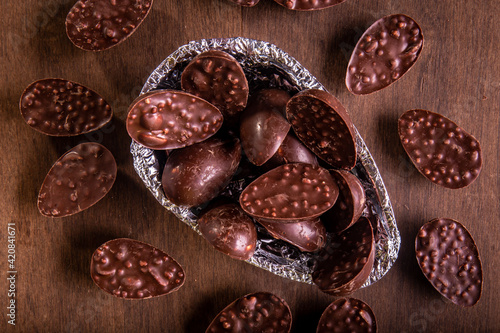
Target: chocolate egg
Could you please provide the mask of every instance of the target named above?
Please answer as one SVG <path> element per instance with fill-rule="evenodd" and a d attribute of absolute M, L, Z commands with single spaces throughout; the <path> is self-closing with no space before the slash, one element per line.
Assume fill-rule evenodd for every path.
<path fill-rule="evenodd" d="M 376 320 L 375 316 L 371 308 L 367 304 L 360 300 L 353 298 L 340 298 L 331 303 L 324 311 L 319 321 L 316 333 L 343 332 L 360 332 L 373 333 L 377 331 Z"/>
<path fill-rule="evenodd" d="M 181 86 L 183 90 L 202 98 L 216 106 L 222 112 L 225 120 L 229 121 L 238 117 L 245 107 L 247 103 L 249 92 L 248 83 L 242 68 L 236 59 L 224 51 L 214 50 L 209 50 L 198 55 L 191 61 L 183 71 L 181 77 Z"/>
<path fill-rule="evenodd" d="M 223 140 L 214 137 L 202 142 L 180 149 L 173 150 L 168 158 L 162 174 L 162 184 L 165 195 L 171 202 L 177 205 L 188 206 L 196 206 L 215 198 L 219 193 L 228 183 L 236 171 L 238 167 L 241 157 L 241 150 L 239 139 Z"/>
<path fill-rule="evenodd" d="M 271 222 L 263 220 L 258 220 L 259 223 L 275 238 L 283 240 L 297 247 L 302 251 L 307 252 L 316 252 L 324 246 L 326 239 L 326 229 L 318 217 L 310 220 L 301 222 L 279 223 Z"/>
<path fill-rule="evenodd" d="M 367 279 L 372 269 L 375 256 L 375 246 L 372 226 L 369 220 L 362 216 L 354 225 L 339 234 L 334 234 L 330 243 L 322 250 L 313 269 L 312 280 L 323 292 L 338 296 L 348 295 L 361 287 Z"/>
<path fill-rule="evenodd" d="M 350 170 L 355 166 L 357 149 L 355 140 L 356 134 L 354 126 L 347 112 L 340 102 L 332 95 L 325 91 L 314 89 L 308 89 L 300 92 L 291 98 L 287 104 L 286 109 L 286 115 L 295 133 L 300 140 L 319 157 L 332 166 L 336 168 Z"/>
<path fill-rule="evenodd" d="M 343 170 L 329 170 L 332 176 L 336 182 L 339 188 L 339 196 L 334 206 L 330 210 L 323 214 L 321 218 L 328 231 L 335 232 L 340 232 L 348 228 L 360 218 L 365 206 L 366 198 L 363 186 L 358 178 L 350 172 Z"/>
<path fill-rule="evenodd" d="M 468 307 L 475 305 L 479 301 L 482 290 L 482 266 L 477 247 L 471 235 L 463 225 L 455 220 L 444 218 L 440 218 L 430 221 L 422 226 L 415 240 L 415 250 L 418 263 L 423 273 L 437 291 L 457 305 Z"/>
<path fill-rule="evenodd" d="M 306 163 L 314 165 L 319 165 L 315 154 L 313 153 L 304 145 L 301 142 L 295 135 L 293 131 L 289 131 L 287 135 L 276 152 L 263 166 L 269 170 L 284 164 L 291 163 Z"/>
<path fill-rule="evenodd" d="M 241 260 L 247 260 L 252 257 L 256 247 L 257 233 L 253 220 L 242 210 L 238 204 L 228 203 L 212 208 L 202 215 L 198 220 L 199 229 L 203 237 L 219 251 L 233 258 Z"/>
<path fill-rule="evenodd" d="M 307 0 L 276 0 L 274 1 L 282 6 L 292 10 L 303 11 L 319 10 L 334 6 L 344 2 L 345 0 L 313 0 L 315 1 Z"/>
<path fill-rule="evenodd" d="M 63 217 L 75 214 L 90 207 L 99 201 L 108 193 L 115 181 L 117 172 L 117 166 L 114 158 L 112 154 L 108 149 L 101 145 L 96 143 L 83 143 L 71 149 L 59 158 L 52 167 L 46 176 L 39 193 L 38 198 L 38 208 L 41 214 L 50 217 Z"/>
<path fill-rule="evenodd" d="M 258 166 L 262 165 L 275 154 L 289 131 L 291 126 L 282 114 L 290 97 L 288 93 L 284 91 L 276 89 L 266 89 L 258 92 L 251 97 L 247 107 L 241 116 L 240 127 L 240 137 L 243 150 L 250 161 Z"/>
<path fill-rule="evenodd" d="M 369 27 L 361 37 L 354 49 L 349 62 L 346 77 L 346 84 L 350 92 L 357 95 L 365 95 L 383 89 L 402 77 L 416 62 L 421 52 L 423 45 L 423 35 L 420 27 L 412 18 L 401 14 L 387 16 L 378 20 Z"/>
<path fill-rule="evenodd" d="M 327 170 L 320 167 L 302 163 L 284 164 L 263 174 L 246 187 L 240 195 L 240 205 L 246 213 L 256 218 L 272 220 L 285 223 L 294 220 L 298 222 L 308 220 L 317 217 L 332 207 L 338 195 L 338 187 Z"/>
<path fill-rule="evenodd" d="M 468 186 L 478 177 L 482 166 L 482 156 L 480 144 L 475 138 L 449 119 L 439 114 L 430 111 L 417 109 L 405 112 L 400 118 L 398 124 L 398 129 L 401 142 L 405 150 L 415 166 L 425 177 L 436 184 L 452 189 L 456 189 Z"/>
<path fill-rule="evenodd" d="M 88 88 L 78 83 L 62 79 L 51 79 L 49 78 L 36 81 L 30 84 L 24 91 L 20 100 L 20 111 L 26 123 L 36 130 L 44 134 L 52 136 L 73 136 L 87 133 L 99 129 L 111 120 L 112 116 L 112 111 L 110 106 L 100 95 Z"/>
<path fill-rule="evenodd" d="M 66 29 L 67 35 L 74 45 L 84 50 L 95 51 L 101 51 L 112 47 L 122 42 L 130 36 L 144 20 L 148 14 L 152 6 L 153 0 L 117 1 L 89 0 L 79 0 L 71 9 L 66 18 Z"/>
<path fill-rule="evenodd" d="M 204 100 L 193 95 L 184 92 L 171 90 L 155 90 L 139 97 L 130 105 L 126 122 L 127 131 L 131 138 L 148 148 L 160 150 L 181 148 L 207 139 L 216 133 L 222 125 L 223 119 L 222 115 L 216 107 Z"/>
<path fill-rule="evenodd" d="M 174 259 L 164 252 L 148 244 L 125 238 L 121 238 L 108 241 L 95 250 L 92 256 L 90 271 L 91 276 L 96 285 L 102 290 L 116 297 L 127 299 L 144 299 L 168 294 L 177 290 L 183 285 L 185 278 L 184 270 Z"/>
<path fill-rule="evenodd" d="M 285 300 L 269 292 L 256 292 L 242 297 L 234 301 L 221 311 L 213 320 L 207 329 L 205 333 L 232 332 L 262 332 L 285 333 L 290 332 L 292 320 L 292 315 L 289 307 Z"/>

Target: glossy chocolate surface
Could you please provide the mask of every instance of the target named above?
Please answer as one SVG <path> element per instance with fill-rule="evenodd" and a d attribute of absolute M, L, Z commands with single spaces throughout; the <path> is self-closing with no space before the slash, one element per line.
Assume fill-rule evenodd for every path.
<path fill-rule="evenodd" d="M 415 166 L 423 175 L 431 181 L 446 188 L 456 189 L 468 186 L 478 177 L 482 167 L 482 156 L 480 144 L 475 138 L 449 119 L 439 114 L 430 111 L 417 109 L 405 112 L 400 118 L 398 124 L 398 129 L 401 142 L 405 150 Z"/>
<path fill-rule="evenodd" d="M 320 289 L 326 293 L 338 296 L 348 295 L 361 287 L 368 277 L 373 266 L 375 253 L 375 246 L 372 226 L 369 220 L 362 216 L 355 224 L 346 230 L 339 234 L 333 235 L 331 243 L 320 252 L 320 258 L 318 258 L 312 274 L 313 281 Z"/>
<path fill-rule="evenodd" d="M 266 89 L 253 94 L 247 106 L 241 117 L 240 126 L 240 137 L 243 150 L 250 161 L 256 165 L 260 166 L 270 159 L 278 150 L 288 133 L 291 126 L 283 115 L 287 102 L 290 97 L 288 93 L 282 90 L 274 89 Z"/>
<path fill-rule="evenodd" d="M 238 117 L 247 104 L 249 89 L 247 80 L 241 66 L 235 58 L 225 52 L 216 50 L 210 50 L 197 55 L 187 66 L 182 73 L 181 78 L 181 85 L 183 90 L 202 98 L 216 106 L 224 114 L 224 119 L 228 121 Z"/>
<path fill-rule="evenodd" d="M 332 176 L 336 182 L 339 188 L 339 196 L 334 206 L 321 217 L 322 220 L 328 231 L 335 232 L 340 232 L 348 228 L 360 218 L 365 206 L 366 199 L 365 195 L 365 191 L 360 181 L 356 176 L 349 172 L 344 170 L 329 170 Z"/>
<path fill-rule="evenodd" d="M 53 79 L 49 78 L 36 81 L 30 84 L 23 93 L 20 100 L 20 111 L 26 123 L 36 130 L 44 134 L 54 136 L 74 136 L 90 132 L 99 129 L 111 120 L 112 116 L 112 111 L 110 105 L 98 94 L 92 90 L 78 83 L 63 79 Z"/>
<path fill-rule="evenodd" d="M 127 130 L 132 139 L 150 149 L 170 149 L 181 148 L 207 139 L 216 133 L 222 125 L 223 119 L 222 115 L 216 107 L 204 100 L 186 92 L 170 90 L 155 90 L 139 97 L 130 105 L 126 122 Z"/>
<path fill-rule="evenodd" d="M 223 140 L 214 137 L 202 142 L 180 149 L 173 150 L 168 158 L 163 171 L 162 180 L 162 184 L 165 195 L 174 204 L 185 206 L 194 206 L 199 205 L 216 197 L 219 193 L 228 183 L 236 171 L 238 167 L 241 157 L 241 147 L 238 139 L 228 140 Z"/>
<path fill-rule="evenodd" d="M 174 259 L 164 252 L 148 244 L 125 238 L 121 238 L 108 241 L 99 247 L 92 256 L 90 271 L 91 276 L 96 285 L 104 291 L 116 297 L 127 299 L 143 299 L 165 295 L 177 290 L 183 285 L 185 278 L 184 270 Z"/>
<path fill-rule="evenodd" d="M 258 220 L 259 223 L 275 238 L 283 240 L 297 247 L 302 251 L 307 252 L 314 252 L 319 250 L 325 245 L 326 239 L 326 229 L 318 217 L 311 220 L 301 222 L 279 223 L 271 222 L 263 220 Z"/>
<path fill-rule="evenodd" d="M 312 89 L 302 91 L 291 98 L 287 105 L 286 110 L 287 117 L 295 133 L 300 140 L 319 157 L 332 166 L 336 168 L 351 170 L 354 166 L 356 162 L 356 155 L 355 128 L 347 112 L 340 102 L 331 94 L 322 90 Z"/>
<path fill-rule="evenodd" d="M 319 321 L 316 333 L 328 333 L 339 332 L 373 333 L 377 331 L 376 318 L 371 308 L 364 302 L 358 299 L 352 298 L 340 298 L 331 303 L 324 311 Z"/>
<path fill-rule="evenodd" d="M 246 260 L 252 257 L 256 246 L 257 234 L 255 226 L 252 219 L 244 212 L 238 204 L 229 203 L 221 205 L 213 208 L 202 215 L 198 220 L 199 229 L 204 238 L 219 251 L 235 259 Z"/>
<path fill-rule="evenodd" d="M 463 225 L 455 220 L 444 218 L 439 218 L 431 221 L 422 226 L 415 240 L 415 250 L 418 263 L 423 273 L 437 291 L 457 305 L 467 307 L 475 305 L 480 299 L 482 288 L 482 266 L 477 247 L 471 235 Z"/>
<path fill-rule="evenodd" d="M 285 333 L 290 332 L 292 321 L 292 317 L 290 309 L 286 301 L 271 293 L 267 292 L 256 292 L 242 297 L 234 301 L 220 312 L 213 320 L 207 329 L 205 333 L 232 332 L 262 332 Z"/>
<path fill-rule="evenodd" d="M 423 37 L 422 32 L 418 24 L 411 18 L 405 15 L 398 14 L 387 16 L 380 19 L 367 29 L 358 42 L 351 56 L 348 66 L 346 77 L 346 84 L 350 92 L 357 95 L 365 95 L 383 89 L 402 77 L 416 62 L 421 52 L 423 45 Z"/>
<path fill-rule="evenodd" d="M 63 217 L 75 214 L 92 206 L 104 197 L 109 191 L 113 185 L 116 178 L 117 170 L 117 166 L 114 158 L 112 154 L 108 149 L 101 145 L 96 143 L 83 143 L 73 148 L 67 152 L 57 160 L 48 173 L 41 187 L 38 197 L 38 209 L 44 215 L 50 217 Z"/>
<path fill-rule="evenodd" d="M 264 165 L 266 167 L 270 169 L 274 168 L 281 165 L 289 163 L 306 163 L 314 165 L 319 165 L 315 154 L 303 144 L 296 136 L 293 131 L 289 131 L 287 135 L 276 152 Z"/>
<path fill-rule="evenodd" d="M 327 170 L 320 167 L 302 163 L 294 163 L 280 166 L 260 176 L 245 188 L 240 196 L 240 204 L 244 211 L 256 218 L 273 220 L 285 223 L 295 220 L 296 222 L 308 220 L 317 217 L 332 207 L 338 195 L 338 187 Z"/>
<path fill-rule="evenodd" d="M 153 4 L 153 0 L 79 0 L 71 9 L 66 18 L 66 31 L 69 38 L 74 45 L 82 49 L 92 51 L 101 51 L 112 47 L 122 42 L 130 36 L 144 20 L 148 14 Z"/>

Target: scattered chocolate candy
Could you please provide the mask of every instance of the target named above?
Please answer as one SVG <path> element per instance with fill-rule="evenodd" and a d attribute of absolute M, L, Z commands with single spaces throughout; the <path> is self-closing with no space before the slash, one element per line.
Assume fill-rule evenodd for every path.
<path fill-rule="evenodd" d="M 315 218 L 310 220 L 301 222 L 279 223 L 271 222 L 263 220 L 258 220 L 259 223 L 275 238 L 283 240 L 297 247 L 302 251 L 307 252 L 314 252 L 319 250 L 325 245 L 326 239 L 326 231 L 323 224 L 319 218 Z"/>
<path fill-rule="evenodd" d="M 370 222 L 366 217 L 361 217 L 354 225 L 337 235 L 333 234 L 331 242 L 320 253 L 320 257 L 318 258 L 312 274 L 312 280 L 323 292 L 338 296 L 343 296 L 351 293 L 361 287 L 367 279 L 373 266 L 375 254 L 375 248 L 373 230 Z"/>
<path fill-rule="evenodd" d="M 415 248 L 417 260 L 423 273 L 437 291 L 457 305 L 467 307 L 475 305 L 480 298 L 482 289 L 482 266 L 477 247 L 471 235 L 463 225 L 455 220 L 444 218 L 440 218 L 430 221 L 422 226 L 415 240 Z"/>
<path fill-rule="evenodd" d="M 253 220 L 242 210 L 238 204 L 229 203 L 221 205 L 213 208 L 204 213 L 198 220 L 199 229 L 204 238 L 219 251 L 228 255 L 233 258 L 241 260 L 247 260 L 252 257 L 256 247 L 257 233 Z"/>
<path fill-rule="evenodd" d="M 334 6 L 338 4 L 342 3 L 347 0 L 275 0 L 275 2 L 289 9 L 294 10 L 302 11 L 319 10 Z"/>
<path fill-rule="evenodd" d="M 399 14 L 387 16 L 378 20 L 367 29 L 358 42 L 351 56 L 348 66 L 346 77 L 346 84 L 350 92 L 357 95 L 365 95 L 383 89 L 402 77 L 414 64 L 417 60 L 421 52 L 423 45 L 423 37 L 422 32 L 418 24 L 411 18 L 405 15 Z"/>
<path fill-rule="evenodd" d="M 452 189 L 457 189 L 470 185 L 478 176 L 482 166 L 482 156 L 479 142 L 472 136 L 448 118 L 436 113 L 424 110 L 411 110 L 404 113 L 399 119 L 398 128 L 400 139 L 405 150 L 420 173 L 436 184 Z"/>
<path fill-rule="evenodd" d="M 367 304 L 360 300 L 353 298 L 340 298 L 330 304 L 323 313 L 319 321 L 316 333 L 351 332 L 364 332 L 368 333 L 372 332 L 376 332 L 376 318 L 371 308 Z"/>
<path fill-rule="evenodd" d="M 227 185 L 237 169 L 241 158 L 241 148 L 239 139 L 227 140 L 222 140 L 215 137 L 207 140 L 181 149 L 177 149 L 171 152 L 168 158 L 162 174 L 162 184 L 165 195 L 171 202 L 177 205 L 188 206 L 196 206 L 215 198 L 223 188 Z"/>
<path fill-rule="evenodd" d="M 339 233 L 348 228 L 360 218 L 365 206 L 366 198 L 363 186 L 357 177 L 348 171 L 342 170 L 329 170 L 332 176 L 336 182 L 339 188 L 339 196 L 334 206 L 330 210 L 323 214 L 321 218 L 328 231 Z"/>
<path fill-rule="evenodd" d="M 114 158 L 110 151 L 102 145 L 95 143 L 82 143 L 67 152 L 57 160 L 48 173 L 41 187 L 38 197 L 38 208 L 41 214 L 50 217 L 63 217 L 75 214 L 92 206 L 104 197 L 110 190 L 116 178 L 117 170 L 117 166 Z"/>
<path fill-rule="evenodd" d="M 266 167 L 270 169 L 274 168 L 281 165 L 289 163 L 298 163 L 298 162 L 311 164 L 314 165 L 319 165 L 315 154 L 310 151 L 307 147 L 303 145 L 299 139 L 294 135 L 293 131 L 290 131 L 285 138 L 276 152 L 264 165 Z"/>
<path fill-rule="evenodd" d="M 221 311 L 213 320 L 207 329 L 205 333 L 232 332 L 260 332 L 289 333 L 291 328 L 292 318 L 290 309 L 286 301 L 271 293 L 267 292 L 256 292 L 242 297 L 234 301 Z"/>
<path fill-rule="evenodd" d="M 224 119 L 230 121 L 238 117 L 245 107 L 247 103 L 249 92 L 248 82 L 241 66 L 235 58 L 225 52 L 216 50 L 209 50 L 198 55 L 191 61 L 183 71 L 181 77 L 181 85 L 182 89 L 206 100 L 219 108 L 224 116 Z"/>
<path fill-rule="evenodd" d="M 308 220 L 317 217 L 332 207 L 338 195 L 338 187 L 327 170 L 320 167 L 302 163 L 284 164 L 263 174 L 246 187 L 240 195 L 240 204 L 244 211 L 255 218 L 285 223 L 292 221 L 298 222 Z"/>
<path fill-rule="evenodd" d="M 141 96 L 130 105 L 126 122 L 127 131 L 132 139 L 150 149 L 170 149 L 181 148 L 207 139 L 216 133 L 222 125 L 223 119 L 222 114 L 215 106 L 200 98 L 185 92 L 170 90 L 155 90 Z"/>
<path fill-rule="evenodd" d="M 148 14 L 152 6 L 153 0 L 129 0 L 123 1 L 109 0 L 79 0 L 71 9 L 66 18 L 66 31 L 69 38 L 74 45 L 84 50 L 95 51 L 101 51 L 112 47 L 122 42 L 130 36 L 144 20 Z"/>
<path fill-rule="evenodd" d="M 250 7 L 257 5 L 260 0 L 229 0 L 235 3 L 241 5 L 239 6 Z"/>
<path fill-rule="evenodd" d="M 340 102 L 332 95 L 325 91 L 314 89 L 308 89 L 300 92 L 292 97 L 287 104 L 286 109 L 287 118 L 290 122 L 295 133 L 300 140 L 319 157 L 335 168 L 350 170 L 355 166 L 356 160 L 356 155 L 355 128 L 347 112 Z"/>
<path fill-rule="evenodd" d="M 90 132 L 99 129 L 111 120 L 112 116 L 112 111 L 110 105 L 97 93 L 82 85 L 74 82 L 62 79 L 43 79 L 31 83 L 24 91 L 20 100 L 20 111 L 26 122 L 29 125 L 34 129 L 44 134 L 54 136 L 74 136 Z"/>
<path fill-rule="evenodd" d="M 179 289 L 184 284 L 185 276 L 183 269 L 174 259 L 164 252 L 148 244 L 127 238 L 121 238 L 108 241 L 99 247 L 92 255 L 90 271 L 92 279 L 100 289 L 116 297 L 127 299 L 143 299 L 165 295 Z"/>
<path fill-rule="evenodd" d="M 240 129 L 240 137 L 243 150 L 250 161 L 258 166 L 262 165 L 274 155 L 284 140 L 291 126 L 282 114 L 290 97 L 288 93 L 282 90 L 276 89 L 266 89 L 258 92 L 252 96 L 247 107 L 241 116 Z"/>

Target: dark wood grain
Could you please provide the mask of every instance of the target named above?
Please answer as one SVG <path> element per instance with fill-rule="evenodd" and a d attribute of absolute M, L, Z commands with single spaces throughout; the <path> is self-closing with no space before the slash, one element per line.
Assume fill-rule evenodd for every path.
<path fill-rule="evenodd" d="M 85 52 L 73 46 L 65 35 L 64 22 L 73 0 L 21 1 L 2 1 L 0 19 L 1 60 L 0 65 L 1 158 L 0 241 L 0 331 L 43 332 L 202 332 L 221 309 L 238 297 L 254 291 L 270 291 L 286 299 L 293 311 L 293 332 L 314 332 L 321 313 L 334 298 L 319 291 L 316 287 L 285 279 L 217 252 L 203 239 L 159 205 L 143 185 L 133 169 L 124 122 L 128 105 L 138 94 L 149 73 L 169 54 L 188 41 L 204 38 L 241 36 L 271 42 L 297 59 L 344 104 L 376 160 L 390 195 L 402 238 L 402 246 L 396 264 L 382 280 L 353 294 L 370 305 L 376 314 L 380 332 L 500 332 L 499 278 L 500 194 L 500 58 L 499 1 L 435 1 L 349 0 L 339 6 L 315 12 L 291 12 L 269 0 L 263 0 L 254 8 L 241 8 L 228 0 L 156 0 L 148 17 L 130 38 L 115 48 L 99 53 Z M 423 108 L 440 113 L 454 120 L 481 142 L 484 154 L 483 171 L 475 183 L 461 190 L 449 190 L 430 183 L 413 168 L 398 141 L 397 120 L 400 114 L 411 108 Z M 465 309 L 443 300 L 421 273 L 414 257 L 414 239 L 421 224 L 435 217 L 449 217 L 461 221 L 475 238 L 484 265 L 484 292 L 477 306 Z M 89 274 L 90 255 L 99 245 L 115 237 L 131 237 L 163 249 L 183 265 L 187 276 L 185 285 L 178 291 L 163 297 L 142 301 L 123 301 L 105 294 L 94 285 Z M 361 33 L 379 17 L 399 12 L 404 13 L 418 21 L 425 35 L 424 49 L 416 65 L 399 81 L 382 91 L 366 96 L 351 96 L 344 83 L 348 57 Z M 118 178 L 110 193 L 91 209 L 71 217 L 60 219 L 45 218 L 37 211 L 36 198 L 40 185 L 54 161 L 69 148 L 83 141 L 97 141 L 109 148 L 118 160 Z M 18 106 L 20 94 L 32 81 L 47 77 L 61 77 L 84 84 L 100 93 L 114 108 L 115 116 L 111 125 L 95 133 L 68 139 L 46 137 L 27 126 L 20 115 Z M 7 324 L 7 223 L 16 223 L 17 307 L 15 328 Z"/>

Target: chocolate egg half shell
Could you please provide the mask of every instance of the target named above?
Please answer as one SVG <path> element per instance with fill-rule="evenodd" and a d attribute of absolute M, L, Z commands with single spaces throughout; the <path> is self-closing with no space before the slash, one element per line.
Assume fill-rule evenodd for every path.
<path fill-rule="evenodd" d="M 93 280 L 100 289 L 114 296 L 125 299 L 143 299 L 165 295 L 179 289 L 184 284 L 185 276 L 183 268 L 168 254 L 146 243 L 126 238 L 121 238 L 108 241 L 93 252 L 90 268 L 90 273 Z"/>

